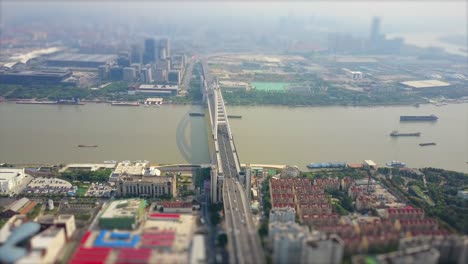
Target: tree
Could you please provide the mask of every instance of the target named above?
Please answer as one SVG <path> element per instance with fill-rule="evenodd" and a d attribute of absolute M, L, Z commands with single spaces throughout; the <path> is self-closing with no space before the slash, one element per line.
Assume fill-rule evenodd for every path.
<path fill-rule="evenodd" d="M 219 234 L 217 238 L 218 243 L 221 247 L 225 247 L 227 245 L 228 239 L 227 235 L 224 233 L 220 234 Z"/>

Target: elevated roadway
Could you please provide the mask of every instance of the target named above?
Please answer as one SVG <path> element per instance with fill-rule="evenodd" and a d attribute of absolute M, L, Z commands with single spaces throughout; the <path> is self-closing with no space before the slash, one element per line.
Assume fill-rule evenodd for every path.
<path fill-rule="evenodd" d="M 239 174 L 241 166 L 227 116 L 224 100 L 217 82 L 209 73 L 207 62 L 202 59 L 202 77 L 203 85 L 201 88 L 208 107 L 210 118 L 212 135 L 214 146 L 212 161 L 213 171 L 212 169 L 211 196 L 212 202 L 223 202 L 225 217 L 225 226 L 228 238 L 229 263 L 264 263 L 265 259 L 255 224 L 254 225 L 248 197 L 247 198 L 245 188 L 239 181 Z"/>

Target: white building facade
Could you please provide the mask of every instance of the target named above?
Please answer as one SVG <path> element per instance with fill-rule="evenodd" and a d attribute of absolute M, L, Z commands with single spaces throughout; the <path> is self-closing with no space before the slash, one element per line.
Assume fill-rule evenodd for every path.
<path fill-rule="evenodd" d="M 24 169 L 23 169 L 22 169 L 0 168 L 0 193 L 8 193 L 10 192 L 22 183 L 25 177 L 25 173 Z"/>

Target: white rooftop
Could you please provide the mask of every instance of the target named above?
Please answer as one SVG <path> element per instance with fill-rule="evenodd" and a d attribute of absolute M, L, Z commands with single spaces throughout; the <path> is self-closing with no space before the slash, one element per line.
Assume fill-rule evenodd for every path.
<path fill-rule="evenodd" d="M 63 169 L 62 167 L 61 172 L 63 172 L 69 169 L 84 169 L 89 168 L 91 172 L 92 171 L 95 171 L 101 169 L 112 169 L 116 167 L 116 164 L 114 163 L 74 163 L 66 165 Z"/>
<path fill-rule="evenodd" d="M 417 81 L 410 81 L 402 82 L 402 84 L 414 88 L 422 88 L 441 87 L 450 86 L 450 84 L 442 81 L 436 80 L 419 80 Z"/>
<path fill-rule="evenodd" d="M 119 162 L 113 173 L 116 174 L 140 175 L 144 175 L 145 169 L 149 166 L 149 162 L 147 161 L 140 161 L 132 162 L 128 161 Z"/>
<path fill-rule="evenodd" d="M 4 168 L 0 168 L 0 181 L 8 181 L 16 177 L 22 176 L 24 173 L 24 169 L 18 169 Z"/>

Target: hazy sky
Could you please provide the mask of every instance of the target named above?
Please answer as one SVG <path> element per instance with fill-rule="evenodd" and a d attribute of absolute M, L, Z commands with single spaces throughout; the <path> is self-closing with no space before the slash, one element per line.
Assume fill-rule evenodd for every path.
<path fill-rule="evenodd" d="M 406 28 L 431 31 L 448 31 L 466 34 L 467 26 L 467 1 L 455 1 L 451 0 L 441 1 L 404 1 L 384 0 L 364 1 L 352 0 L 318 1 L 314 0 L 289 2 L 281 1 L 211 1 L 205 2 L 193 0 L 189 1 L 136 1 L 112 0 L 102 1 L 79 0 L 62 2 L 56 1 L 26 1 L 0 0 L 1 6 L 1 16 L 4 21 L 23 16 L 33 15 L 37 17 L 42 15 L 47 16 L 57 14 L 78 16 L 85 14 L 90 16 L 120 18 L 121 22 L 127 18 L 144 17 L 165 19 L 178 21 L 195 20 L 210 17 L 215 17 L 226 20 L 238 17 L 254 17 L 261 20 L 291 15 L 324 18 L 331 19 L 339 24 L 368 25 L 372 16 L 382 16 L 382 27 L 402 29 Z"/>

